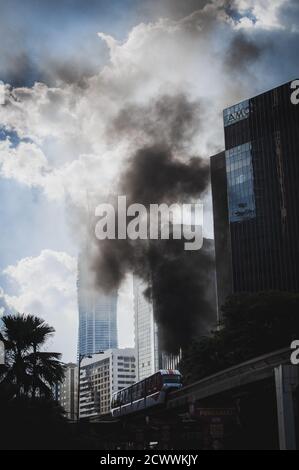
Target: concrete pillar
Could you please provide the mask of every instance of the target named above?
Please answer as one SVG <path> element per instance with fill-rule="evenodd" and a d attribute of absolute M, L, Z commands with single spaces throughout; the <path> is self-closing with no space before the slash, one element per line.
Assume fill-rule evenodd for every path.
<path fill-rule="evenodd" d="M 299 384 L 299 371 L 298 367 L 290 365 L 281 365 L 275 368 L 275 380 L 276 390 L 277 406 L 280 450 L 296 450 L 295 418 L 294 401 L 293 393 Z"/>

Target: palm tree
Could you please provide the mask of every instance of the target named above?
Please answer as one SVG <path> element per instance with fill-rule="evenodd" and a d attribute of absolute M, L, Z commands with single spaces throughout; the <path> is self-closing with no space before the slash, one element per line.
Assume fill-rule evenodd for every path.
<path fill-rule="evenodd" d="M 3 374 L 3 383 L 9 384 L 15 388 L 15 395 L 19 397 L 23 395 L 35 397 L 38 390 L 39 396 L 50 396 L 52 386 L 56 383 L 62 380 L 64 373 L 64 368 L 62 364 L 59 360 L 61 356 L 59 353 L 51 352 L 45 352 L 41 350 L 46 341 L 52 336 L 55 330 L 47 324 L 44 320 L 32 315 L 17 314 L 2 317 L 4 327 L 2 333 L 0 333 L 0 339 L 4 342 L 6 355 L 6 368 Z"/>

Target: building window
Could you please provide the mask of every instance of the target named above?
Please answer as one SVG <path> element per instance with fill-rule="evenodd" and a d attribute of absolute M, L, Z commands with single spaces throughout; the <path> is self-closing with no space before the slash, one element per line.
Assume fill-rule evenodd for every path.
<path fill-rule="evenodd" d="M 253 173 L 252 160 L 251 143 L 246 143 L 226 151 L 226 165 L 228 188 L 228 196 L 229 214 L 230 222 L 239 222 L 253 218 L 256 216 Z"/>

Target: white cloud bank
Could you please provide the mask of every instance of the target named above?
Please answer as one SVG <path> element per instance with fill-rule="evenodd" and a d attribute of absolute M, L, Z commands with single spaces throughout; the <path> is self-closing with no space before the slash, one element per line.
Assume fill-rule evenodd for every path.
<path fill-rule="evenodd" d="M 121 43 L 105 33 L 97 33 L 106 44 L 110 55 L 109 62 L 96 76 L 86 79 L 85 85 L 67 84 L 52 88 L 38 82 L 31 88 L 21 88 L 11 89 L 6 85 L 6 105 L 0 107 L 0 123 L 10 129 L 14 129 L 21 138 L 30 138 L 31 144 L 20 143 L 13 149 L 8 149 L 8 143 L 2 143 L 0 151 L 1 175 L 6 178 L 14 178 L 24 184 L 41 187 L 50 199 L 61 200 L 66 196 L 78 206 L 86 203 L 86 190 L 108 193 L 115 185 L 120 171 L 126 159 L 143 136 L 135 136 L 135 140 L 130 136 L 107 136 L 107 128 L 120 110 L 129 103 L 148 103 L 159 95 L 185 92 L 190 98 L 202 101 L 202 125 L 198 137 L 193 143 L 193 150 L 207 157 L 222 146 L 221 113 L 223 108 L 241 98 L 260 83 L 252 80 L 254 72 L 249 60 L 246 66 L 247 75 L 240 81 L 240 72 L 226 68 L 227 55 L 233 38 L 243 22 L 236 24 L 225 13 L 221 1 L 216 1 L 186 18 L 179 20 L 162 19 L 154 23 L 136 25 L 130 32 L 126 40 Z M 243 10 L 250 8 L 258 17 L 257 26 L 250 22 L 251 29 L 274 27 L 276 20 L 275 12 L 281 2 L 257 2 L 241 1 Z"/>

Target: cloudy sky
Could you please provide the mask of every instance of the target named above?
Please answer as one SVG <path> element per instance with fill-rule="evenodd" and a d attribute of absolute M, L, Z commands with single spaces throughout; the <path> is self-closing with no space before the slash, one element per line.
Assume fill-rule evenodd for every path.
<path fill-rule="evenodd" d="M 189 152 L 206 158 L 223 148 L 222 108 L 298 77 L 299 7 L 297 0 L 184 0 L 48 0 L 1 0 L 0 31 L 0 91 L 5 98 L 0 106 L 0 307 L 2 313 L 11 309 L 41 316 L 57 329 L 57 334 L 48 347 L 63 352 L 64 360 L 74 360 L 76 353 L 77 325 L 76 274 L 78 249 L 82 238 L 81 214 L 86 208 L 89 193 L 108 195 L 116 189 L 119 176 L 128 159 L 141 142 L 147 142 L 148 136 L 141 127 L 119 135 L 111 130 L 119 113 L 129 106 L 145 107 L 161 96 L 172 96 L 182 93 L 191 101 L 199 103 L 200 115 L 198 130 L 191 138 Z M 133 327 L 131 279 L 120 288 L 119 309 L 119 337 L 121 346 L 133 346 Z M 208 196 L 206 198 L 205 234 L 212 236 L 212 223 Z"/>

